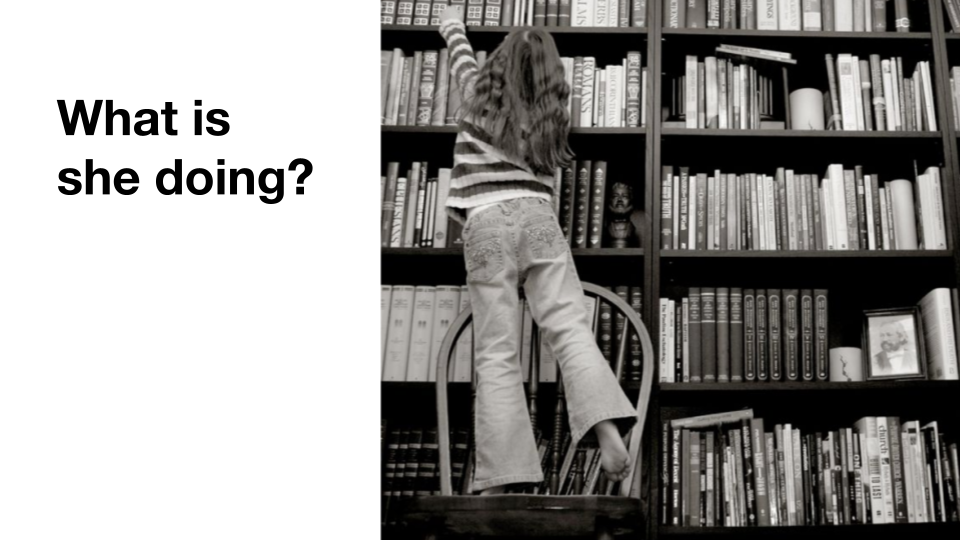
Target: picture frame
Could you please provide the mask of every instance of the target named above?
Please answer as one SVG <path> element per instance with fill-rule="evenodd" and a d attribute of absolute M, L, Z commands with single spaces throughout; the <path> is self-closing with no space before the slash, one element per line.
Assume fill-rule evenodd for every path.
<path fill-rule="evenodd" d="M 900 308 L 871 310 L 864 311 L 862 344 L 865 380 L 890 380 L 923 379 L 927 378 L 926 369 L 925 347 L 921 313 L 918 306 Z"/>

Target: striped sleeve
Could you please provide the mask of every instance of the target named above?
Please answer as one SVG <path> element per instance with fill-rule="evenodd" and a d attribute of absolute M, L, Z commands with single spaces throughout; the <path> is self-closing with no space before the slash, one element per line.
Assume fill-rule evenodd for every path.
<path fill-rule="evenodd" d="M 469 101 L 473 98 L 475 81 L 478 73 L 478 66 L 474 52 L 467 38 L 463 22 L 456 19 L 452 19 L 443 22 L 439 29 L 447 44 L 449 51 L 450 67 L 461 93 L 462 101 Z"/>

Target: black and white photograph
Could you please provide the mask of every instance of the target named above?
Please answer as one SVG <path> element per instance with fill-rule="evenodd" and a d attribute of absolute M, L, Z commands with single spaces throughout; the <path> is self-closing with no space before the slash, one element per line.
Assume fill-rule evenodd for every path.
<path fill-rule="evenodd" d="M 865 312 L 864 346 L 867 380 L 925 378 L 925 367 L 922 331 L 921 326 L 920 310 L 914 306 L 910 308 L 872 311 Z"/>

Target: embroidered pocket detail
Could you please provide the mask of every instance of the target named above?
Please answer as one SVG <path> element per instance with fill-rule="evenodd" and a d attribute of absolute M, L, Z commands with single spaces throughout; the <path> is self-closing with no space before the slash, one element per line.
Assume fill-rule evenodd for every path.
<path fill-rule="evenodd" d="M 548 220 L 536 220 L 524 228 L 524 233 L 526 237 L 529 247 L 535 258 L 540 259 L 553 259 L 560 255 L 563 251 L 566 244 L 559 226 L 551 216 Z"/>
<path fill-rule="evenodd" d="M 503 270 L 504 266 L 502 241 L 498 231 L 486 234 L 477 234 L 475 238 L 470 239 L 465 247 L 467 274 L 468 281 L 483 282 L 489 281 Z"/>

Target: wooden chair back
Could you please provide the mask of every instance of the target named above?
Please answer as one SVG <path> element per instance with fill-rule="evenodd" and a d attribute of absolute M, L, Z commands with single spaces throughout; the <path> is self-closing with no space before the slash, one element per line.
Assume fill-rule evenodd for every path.
<path fill-rule="evenodd" d="M 654 375 L 654 352 L 649 333 L 638 315 L 629 304 L 614 293 L 600 286 L 584 282 L 582 286 L 585 294 L 612 305 L 612 315 L 623 314 L 625 323 L 619 342 L 621 347 L 616 356 L 615 371 L 619 379 L 623 369 L 622 363 L 627 355 L 625 349 L 629 333 L 632 329 L 639 337 L 642 353 L 642 368 L 639 395 L 636 403 L 637 411 L 637 422 L 630 435 L 628 450 L 633 460 L 635 472 L 620 484 L 619 496 L 628 496 L 635 482 L 639 482 L 639 472 L 642 468 L 641 439 L 645 424 Z M 447 389 L 448 373 L 455 345 L 472 320 L 472 312 L 468 307 L 453 321 L 441 345 L 437 365 L 436 387 L 439 443 L 441 496 L 453 496 L 451 476 L 450 424 Z M 535 377 L 531 377 L 532 385 L 536 387 Z M 558 378 L 558 385 L 563 383 Z"/>

